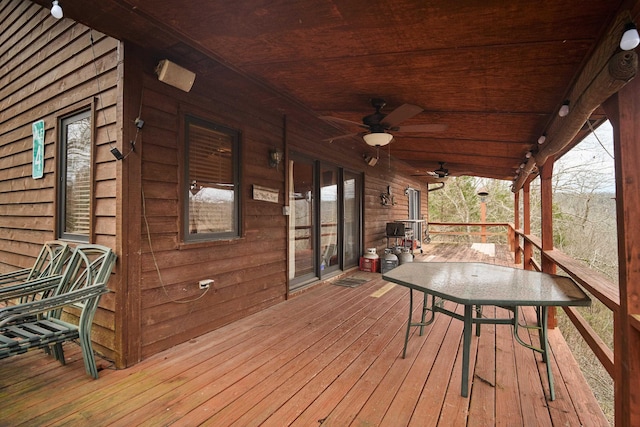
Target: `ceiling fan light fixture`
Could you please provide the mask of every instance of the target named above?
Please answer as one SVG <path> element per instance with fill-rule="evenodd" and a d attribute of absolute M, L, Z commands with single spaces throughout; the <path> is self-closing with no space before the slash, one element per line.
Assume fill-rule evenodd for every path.
<path fill-rule="evenodd" d="M 635 24 L 631 22 L 625 25 L 624 32 L 620 42 L 620 48 L 623 50 L 628 51 L 636 48 L 640 43 L 640 35 Z"/>
<path fill-rule="evenodd" d="M 373 132 L 364 135 L 363 138 L 366 144 L 370 146 L 384 146 L 390 143 L 394 136 L 385 132 Z"/>

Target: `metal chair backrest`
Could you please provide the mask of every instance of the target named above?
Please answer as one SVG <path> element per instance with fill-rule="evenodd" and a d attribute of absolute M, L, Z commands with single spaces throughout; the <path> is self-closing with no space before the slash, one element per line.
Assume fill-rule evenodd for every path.
<path fill-rule="evenodd" d="M 68 261 L 65 270 L 57 288 L 53 292 L 52 296 L 60 295 L 95 285 L 99 283 L 107 283 L 111 275 L 117 257 L 111 249 L 105 246 L 89 244 L 79 244 L 72 252 L 71 256 Z M 55 317 L 59 317 L 61 309 L 57 309 L 56 313 L 52 313 Z"/>
<path fill-rule="evenodd" d="M 80 244 L 74 249 L 68 262 L 60 283 L 53 295 L 64 293 L 102 282 L 107 283 L 112 272 L 116 257 L 112 250 L 105 246 L 89 244 Z"/>
<path fill-rule="evenodd" d="M 59 241 L 50 241 L 45 242 L 37 258 L 26 279 L 28 281 L 53 275 L 61 274 L 62 271 L 71 254 L 69 244 Z"/>

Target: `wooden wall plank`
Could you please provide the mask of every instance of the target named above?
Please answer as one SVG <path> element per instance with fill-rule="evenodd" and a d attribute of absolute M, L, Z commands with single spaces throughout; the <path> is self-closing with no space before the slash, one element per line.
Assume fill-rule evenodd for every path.
<path fill-rule="evenodd" d="M 116 162 L 108 152 L 109 143 L 117 136 L 115 105 L 117 94 L 117 81 L 118 41 L 69 20 L 54 20 L 47 9 L 27 1 L 10 0 L 3 3 L 0 13 L 0 82 L 0 156 L 3 165 L 0 174 L 0 221 L 2 228 L 0 235 L 0 268 L 7 271 L 32 264 L 44 241 L 55 239 L 57 146 L 56 123 L 59 117 L 80 106 L 92 106 L 97 99 L 95 123 L 98 127 L 95 160 L 101 165 L 95 169 L 97 183 L 94 190 L 95 224 L 94 242 L 114 248 L 115 224 L 115 210 L 109 205 L 115 202 L 115 168 L 108 164 Z M 44 178 L 31 179 L 32 143 L 31 123 L 41 119 L 45 121 L 45 153 Z M 101 331 L 94 336 L 97 346 L 105 350 L 107 356 L 113 355 L 113 310 L 102 307 L 97 317 Z M 93 36 L 94 45 L 91 49 L 90 32 Z"/>

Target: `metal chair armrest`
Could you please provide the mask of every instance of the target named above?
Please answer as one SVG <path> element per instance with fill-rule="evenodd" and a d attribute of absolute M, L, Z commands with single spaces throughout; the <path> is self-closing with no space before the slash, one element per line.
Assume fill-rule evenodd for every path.
<path fill-rule="evenodd" d="M 109 291 L 104 283 L 99 283 L 94 285 L 79 289 L 66 293 L 54 296 L 37 301 L 33 301 L 4 308 L 0 310 L 0 327 L 16 322 L 20 322 L 21 319 L 30 320 L 39 315 L 51 315 L 54 317 L 59 317 L 62 308 L 68 306 L 79 303 L 83 303 L 93 298 L 95 298 Z"/>

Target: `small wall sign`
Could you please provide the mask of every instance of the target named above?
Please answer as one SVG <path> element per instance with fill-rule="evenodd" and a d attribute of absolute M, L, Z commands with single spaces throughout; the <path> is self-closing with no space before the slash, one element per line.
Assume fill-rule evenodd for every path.
<path fill-rule="evenodd" d="M 45 130 L 44 121 L 42 120 L 32 123 L 33 147 L 32 170 L 32 179 L 38 179 L 43 177 L 44 161 L 44 138 Z"/>
<path fill-rule="evenodd" d="M 279 190 L 260 186 L 256 185 L 253 185 L 253 200 L 259 200 L 274 203 L 278 203 L 279 197 Z"/>

